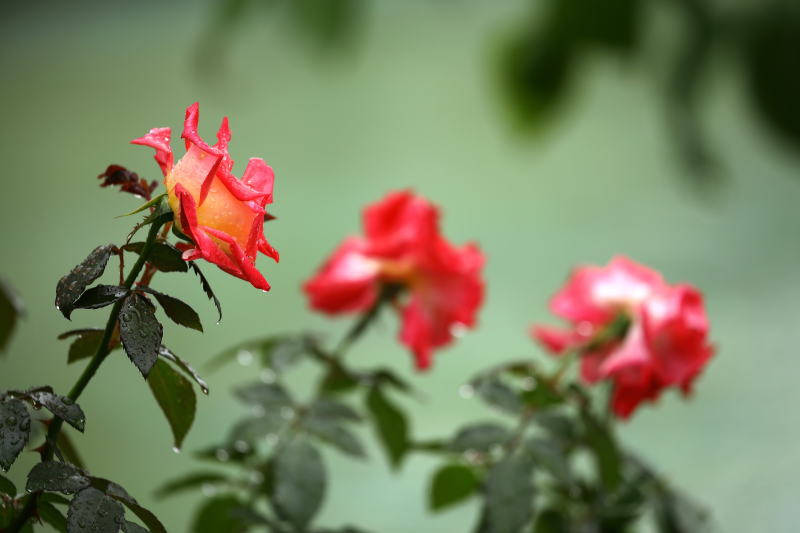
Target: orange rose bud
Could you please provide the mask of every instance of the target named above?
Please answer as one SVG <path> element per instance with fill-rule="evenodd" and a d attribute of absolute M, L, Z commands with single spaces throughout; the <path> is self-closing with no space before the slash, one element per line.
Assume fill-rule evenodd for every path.
<path fill-rule="evenodd" d="M 219 266 L 222 270 L 250 282 L 256 289 L 269 290 L 270 286 L 255 266 L 258 251 L 278 261 L 279 255 L 264 238 L 263 229 L 266 214 L 265 206 L 273 201 L 274 172 L 261 158 L 250 158 L 241 181 L 231 173 L 233 162 L 226 148 L 232 136 L 225 117 L 217 134 L 217 143 L 210 147 L 198 135 L 199 104 L 195 103 L 187 109 L 182 136 L 186 144 L 186 154 L 175 164 L 170 144 L 171 128 L 154 128 L 146 135 L 130 142 L 154 148 L 156 152 L 155 158 L 165 176 L 164 183 L 167 189 L 169 204 L 174 213 L 176 227 L 191 240 L 193 244 L 179 244 L 185 261 L 202 258 Z"/>

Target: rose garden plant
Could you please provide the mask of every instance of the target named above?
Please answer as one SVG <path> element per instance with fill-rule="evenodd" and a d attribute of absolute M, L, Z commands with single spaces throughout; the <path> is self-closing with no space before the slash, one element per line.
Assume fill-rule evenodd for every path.
<path fill-rule="evenodd" d="M 310 332 L 279 332 L 241 342 L 213 359 L 220 366 L 244 351 L 257 355 L 262 368 L 257 381 L 240 385 L 234 393 L 247 407 L 221 440 L 196 454 L 206 465 L 154 488 L 163 498 L 185 490 L 214 489 L 191 518 L 192 531 L 200 533 L 263 531 L 282 533 L 363 532 L 355 515 L 349 525 L 319 524 L 316 518 L 330 484 L 319 446 L 330 446 L 348 456 L 363 458 L 365 448 L 353 426 L 369 423 L 394 470 L 411 454 L 431 454 L 440 460 L 425 491 L 431 513 L 473 499 L 480 507 L 475 533 L 637 532 L 647 520 L 661 533 L 696 532 L 708 527 L 707 513 L 616 437 L 615 427 L 672 387 L 688 396 L 714 353 L 701 292 L 687 283 L 671 284 L 655 270 L 618 255 L 605 266 L 577 266 L 549 303 L 553 314 L 567 323 L 565 327 L 534 325 L 530 334 L 553 358 L 543 363 L 533 355 L 516 361 L 491 360 L 492 366 L 463 385 L 460 392 L 495 407 L 505 421 L 477 420 L 431 441 L 416 439 L 411 427 L 415 408 L 407 401 L 420 385 L 403 380 L 387 368 L 362 368 L 346 360 L 347 352 L 381 313 L 398 317 L 397 341 L 409 350 L 418 371 L 433 371 L 433 358 L 466 330 L 476 328 L 486 288 L 482 273 L 486 257 L 477 244 L 454 245 L 441 232 L 437 205 L 411 191 L 399 189 L 365 208 L 361 235 L 346 236 L 315 272 L 311 264 L 301 293 L 312 310 L 331 315 L 353 315 L 353 324 L 334 345 Z M 58 337 L 69 341 L 68 362 L 86 364 L 80 378 L 66 395 L 45 385 L 0 391 L 0 466 L 7 472 L 27 445 L 42 459 L 28 473 L 24 490 L 0 475 L 0 532 L 36 531 L 43 523 L 65 533 L 167 531 L 159 519 L 118 484 L 87 470 L 78 452 L 80 442 L 65 430 L 64 423 L 81 433 L 92 407 L 77 403 L 105 359 L 123 351 L 148 383 L 173 432 L 175 448 L 180 448 L 195 416 L 195 385 L 206 395 L 209 387 L 192 366 L 167 347 L 156 306 L 175 324 L 203 331 L 199 315 L 187 304 L 163 291 L 157 272 L 193 272 L 222 317 L 222 307 L 196 262 L 204 260 L 266 292 L 271 287 L 256 264 L 260 253 L 278 262 L 279 255 L 265 238 L 266 206 L 273 202 L 273 170 L 261 159 L 251 158 L 239 180 L 227 148 L 232 136 L 225 118 L 212 146 L 198 135 L 199 105 L 187 108 L 182 136 L 187 151 L 176 163 L 169 128 L 157 128 L 132 143 L 153 148 L 166 192 L 153 197 L 157 185 L 120 166 L 111 164 L 100 176 L 102 186 L 115 186 L 146 201 L 131 213 L 143 216 L 123 242 L 100 245 L 57 283 L 55 305 L 67 320 L 75 310 L 110 309 L 104 328 L 69 330 Z M 319 377 L 310 396 L 301 397 L 284 378 L 302 360 L 319 366 Z M 0 347 L 5 347 L 21 307 L 11 288 L 3 284 Z M 31 437 L 39 422 L 46 428 L 43 438 Z M 106 268 L 113 256 L 119 263 L 119 270 Z M 104 275 L 115 283 L 95 283 Z"/>

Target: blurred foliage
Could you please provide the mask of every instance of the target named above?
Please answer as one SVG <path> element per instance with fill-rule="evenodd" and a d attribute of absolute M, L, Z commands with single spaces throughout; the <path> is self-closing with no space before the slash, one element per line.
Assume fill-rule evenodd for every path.
<path fill-rule="evenodd" d="M 674 50 L 666 50 L 669 65 L 665 84 L 663 95 L 666 120 L 683 163 L 699 184 L 710 183 L 719 175 L 720 163 L 703 131 L 700 108 L 703 103 L 702 86 L 714 61 L 724 52 L 732 54 L 741 65 L 742 83 L 747 86 L 753 104 L 767 128 L 795 150 L 800 150 L 800 105 L 796 96 L 800 90 L 800 7 L 790 0 L 773 0 L 735 9 L 705 0 L 548 0 L 531 2 L 531 12 L 522 17 L 517 29 L 507 36 L 496 58 L 497 73 L 511 120 L 521 132 L 529 133 L 542 130 L 563 107 L 578 78 L 578 72 L 592 54 L 605 53 L 630 63 L 639 58 L 647 45 L 643 29 L 657 2 L 664 2 L 679 22 L 680 30 Z M 257 10 L 262 9 L 266 15 L 286 17 L 314 47 L 325 52 L 339 50 L 351 44 L 365 17 L 365 1 L 358 0 L 220 0 L 203 39 L 199 56 L 205 69 L 222 61 L 225 46 L 234 30 Z"/>

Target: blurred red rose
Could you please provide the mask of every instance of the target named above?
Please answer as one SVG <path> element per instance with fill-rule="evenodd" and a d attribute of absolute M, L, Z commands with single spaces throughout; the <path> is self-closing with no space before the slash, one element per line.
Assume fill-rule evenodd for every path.
<path fill-rule="evenodd" d="M 199 104 L 195 103 L 187 109 L 182 136 L 186 145 L 186 153 L 175 165 L 170 144 L 171 128 L 154 128 L 146 135 L 130 142 L 151 147 L 156 150 L 155 158 L 165 176 L 164 182 L 168 193 L 169 204 L 175 214 L 175 223 L 178 229 L 193 241 L 192 245 L 178 245 L 184 250 L 183 257 L 187 261 L 202 258 L 219 266 L 222 270 L 247 281 L 257 288 L 268 291 L 270 286 L 255 266 L 258 251 L 278 261 L 280 255 L 270 246 L 263 234 L 266 205 L 272 202 L 274 174 L 271 168 L 260 158 L 250 158 L 241 181 L 231 173 L 233 162 L 226 147 L 232 136 L 225 117 L 217 134 L 218 142 L 212 146 L 205 143 L 198 134 Z"/>
<path fill-rule="evenodd" d="M 474 327 L 476 313 L 482 301 L 484 284 L 480 276 L 484 260 L 482 252 L 473 244 L 457 247 L 448 242 L 439 232 L 438 209 L 423 198 L 406 191 L 390 193 L 381 201 L 366 208 L 364 214 L 364 237 L 354 236 L 345 239 L 318 271 L 303 287 L 312 308 L 330 314 L 365 312 L 374 304 L 384 283 L 402 286 L 407 294 L 398 309 L 403 321 L 399 339 L 414 352 L 417 369 L 424 370 L 431 365 L 433 349 L 449 344 L 460 329 Z"/>
<path fill-rule="evenodd" d="M 550 307 L 553 313 L 571 323 L 569 328 L 563 329 L 537 325 L 532 328 L 532 335 L 551 352 L 559 354 L 573 350 L 581 352 L 581 377 L 590 384 L 604 379 L 613 381 L 612 408 L 616 415 L 626 419 L 642 402 L 655 400 L 665 388 L 675 386 L 688 395 L 693 381 L 713 354 L 714 348 L 707 342 L 708 326 L 701 293 L 687 284 L 668 285 L 658 273 L 623 257 L 615 257 L 606 267 L 587 266 L 576 269 L 567 283 L 551 300 Z"/>

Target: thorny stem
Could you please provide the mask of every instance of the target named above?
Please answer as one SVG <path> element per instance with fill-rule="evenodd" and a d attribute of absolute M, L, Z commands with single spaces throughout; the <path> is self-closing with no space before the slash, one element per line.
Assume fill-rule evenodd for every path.
<path fill-rule="evenodd" d="M 117 318 L 124 300 L 124 299 L 116 302 L 113 306 L 108 318 L 102 339 L 95 354 L 74 385 L 67 396 L 70 400 L 76 401 L 89 383 L 102 363 L 110 352 L 109 345 L 117 323 Z M 138 259 L 125 279 L 123 285 L 127 289 L 131 288 L 146 262 L 158 235 L 161 224 L 153 223 Z M 53 459 L 58 437 L 63 424 L 63 419 L 55 416 L 49 426 L 45 441 L 41 453 L 42 462 L 49 461 Z M 37 504 L 38 492 L 30 495 L 23 508 L 8 529 L 6 533 L 18 533 L 31 517 L 35 514 Z"/>

